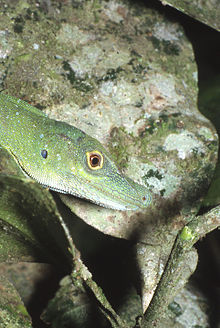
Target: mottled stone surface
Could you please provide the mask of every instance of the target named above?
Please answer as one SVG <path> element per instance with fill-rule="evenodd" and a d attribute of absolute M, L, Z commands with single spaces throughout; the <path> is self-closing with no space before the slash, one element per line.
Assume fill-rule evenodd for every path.
<path fill-rule="evenodd" d="M 173 327 L 187 328 L 202 327 L 208 327 L 210 326 L 208 318 L 209 307 L 208 306 L 208 301 L 205 297 L 200 291 L 190 284 L 188 284 L 175 298 L 173 302 L 169 306 L 169 310 L 172 315 L 170 315 L 170 321 L 173 321 Z M 172 324 L 169 326 L 172 327 Z"/>
<path fill-rule="evenodd" d="M 190 1 L 186 0 L 159 0 L 161 1 L 163 5 L 169 5 L 199 21 L 200 21 L 219 31 L 220 31 L 220 4 L 219 0 L 208 0 L 204 1 L 200 0 L 194 0 Z"/>

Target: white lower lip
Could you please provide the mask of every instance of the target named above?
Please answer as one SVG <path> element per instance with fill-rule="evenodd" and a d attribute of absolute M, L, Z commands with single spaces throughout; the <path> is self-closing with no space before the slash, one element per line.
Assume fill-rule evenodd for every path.
<path fill-rule="evenodd" d="M 114 209 L 121 210 L 136 210 L 141 207 L 140 206 L 130 203 L 128 199 L 128 201 L 122 199 L 121 202 L 119 198 L 112 199 L 112 200 L 108 198 L 105 198 L 104 201 L 102 199 L 98 200 L 97 199 L 93 199 L 92 195 L 90 194 L 91 197 L 90 198 L 94 203 L 99 204 L 102 206 L 107 207 Z M 97 191 L 102 192 L 102 190 L 98 188 L 96 188 L 92 185 L 93 188 L 99 190 Z M 110 195 L 112 194 L 107 191 L 105 191 L 107 195 L 108 196 L 112 196 Z M 126 204 L 124 204 L 120 203 L 123 202 Z M 86 194 L 86 189 L 85 191 L 85 196 Z M 117 201 L 118 199 L 118 203 Z"/>

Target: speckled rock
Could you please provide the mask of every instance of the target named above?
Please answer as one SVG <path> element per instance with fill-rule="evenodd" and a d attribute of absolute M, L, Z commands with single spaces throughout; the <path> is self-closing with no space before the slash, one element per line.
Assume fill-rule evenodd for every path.
<path fill-rule="evenodd" d="M 184 0 L 165 0 L 161 1 L 163 5 L 169 5 L 198 20 L 202 22 L 219 31 L 220 31 L 220 2 L 217 0 L 205 0 L 207 1 L 195 0 L 190 1 Z"/>
<path fill-rule="evenodd" d="M 201 327 L 208 327 L 210 326 L 207 313 L 208 314 L 209 309 L 208 306 L 208 301 L 202 293 L 189 283 L 175 298 L 173 302 L 169 306 L 170 327 L 188 328 Z M 163 327 L 163 323 L 161 323 L 161 327 Z"/>

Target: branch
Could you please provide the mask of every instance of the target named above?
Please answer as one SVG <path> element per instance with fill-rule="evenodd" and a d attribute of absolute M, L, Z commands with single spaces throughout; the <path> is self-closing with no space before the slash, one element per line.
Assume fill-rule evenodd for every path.
<path fill-rule="evenodd" d="M 178 291 L 178 283 L 180 282 L 183 269 L 183 266 L 186 265 L 186 259 L 194 244 L 208 233 L 220 226 L 220 205 L 202 215 L 198 216 L 194 218 L 184 227 L 177 237 L 172 250 L 164 271 L 151 302 L 144 316 L 141 326 L 146 328 L 151 327 L 155 327 L 159 324 L 160 318 L 164 313 Z"/>

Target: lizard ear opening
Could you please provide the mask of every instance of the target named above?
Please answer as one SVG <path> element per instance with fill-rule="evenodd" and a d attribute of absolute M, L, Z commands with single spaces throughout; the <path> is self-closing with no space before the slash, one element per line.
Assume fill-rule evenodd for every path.
<path fill-rule="evenodd" d="M 47 158 L 48 154 L 47 150 L 43 150 L 41 151 L 41 155 L 45 160 Z"/>
<path fill-rule="evenodd" d="M 102 168 L 103 167 L 103 163 L 104 161 L 103 156 L 99 151 L 95 150 L 96 151 L 87 152 L 86 154 L 87 158 L 87 162 L 88 166 L 91 170 L 97 170 Z"/>

